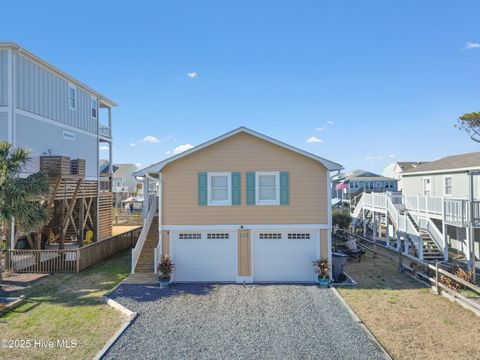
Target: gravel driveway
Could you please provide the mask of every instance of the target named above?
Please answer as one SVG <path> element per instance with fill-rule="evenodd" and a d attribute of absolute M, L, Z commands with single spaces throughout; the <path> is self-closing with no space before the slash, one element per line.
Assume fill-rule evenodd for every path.
<path fill-rule="evenodd" d="M 203 284 L 176 284 L 167 289 L 161 289 L 156 286 L 132 285 L 121 285 L 110 297 L 140 315 L 122 335 L 106 355 L 107 359 L 291 359 L 384 359 L 382 353 L 353 319 L 347 310 L 331 290 L 311 285 L 225 285 Z"/>

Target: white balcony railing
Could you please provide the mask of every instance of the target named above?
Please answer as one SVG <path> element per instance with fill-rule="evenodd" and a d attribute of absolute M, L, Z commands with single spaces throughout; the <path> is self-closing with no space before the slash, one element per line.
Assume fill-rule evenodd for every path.
<path fill-rule="evenodd" d="M 112 138 L 111 137 L 111 128 L 107 126 L 103 125 L 99 125 L 99 135 L 106 137 Z"/>

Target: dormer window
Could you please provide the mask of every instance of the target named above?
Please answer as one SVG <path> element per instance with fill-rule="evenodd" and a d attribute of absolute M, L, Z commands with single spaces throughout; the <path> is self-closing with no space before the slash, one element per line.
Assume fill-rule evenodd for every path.
<path fill-rule="evenodd" d="M 68 87 L 68 96 L 69 106 L 71 110 L 76 110 L 77 102 L 77 90 L 75 86 L 71 84 L 69 84 Z"/>

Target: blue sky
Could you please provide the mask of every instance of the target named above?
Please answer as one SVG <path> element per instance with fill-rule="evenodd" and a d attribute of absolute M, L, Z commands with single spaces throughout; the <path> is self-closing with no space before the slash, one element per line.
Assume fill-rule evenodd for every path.
<path fill-rule="evenodd" d="M 480 1 L 421 1 L 415 0 L 341 1 L 86 1 L 79 2 L 15 0 L 2 3 L 2 20 L 0 24 L 0 39 L 14 41 L 116 101 L 120 104 L 114 111 L 114 161 L 147 165 L 165 158 L 181 145 L 195 145 L 242 125 L 342 164 L 349 170 L 357 168 L 381 171 L 386 163 L 397 160 L 430 160 L 450 154 L 477 151 L 480 146 L 452 126 L 459 114 L 480 110 Z"/>

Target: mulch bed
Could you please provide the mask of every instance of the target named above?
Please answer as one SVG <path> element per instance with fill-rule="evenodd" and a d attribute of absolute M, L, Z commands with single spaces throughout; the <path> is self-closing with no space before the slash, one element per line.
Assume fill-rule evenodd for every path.
<path fill-rule="evenodd" d="M 5 275 L 1 281 L 0 279 L 0 297 L 4 297 L 9 296 L 14 293 L 18 291 L 23 290 L 30 286 L 33 283 L 50 275 L 48 274 L 25 273 L 23 274 L 13 274 L 6 276 Z"/>

